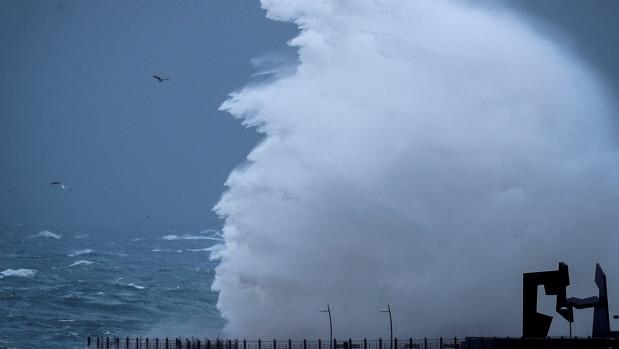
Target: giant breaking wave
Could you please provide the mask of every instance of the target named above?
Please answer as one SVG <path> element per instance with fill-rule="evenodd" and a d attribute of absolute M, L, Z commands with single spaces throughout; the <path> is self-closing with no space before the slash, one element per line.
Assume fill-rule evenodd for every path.
<path fill-rule="evenodd" d="M 554 268 L 561 259 L 570 264 L 572 279 L 569 295 L 590 296 L 595 290 L 592 279 L 595 261 L 606 267 L 612 294 L 619 293 L 618 233 L 619 223 L 619 168 L 616 133 L 611 118 L 617 113 L 603 85 L 586 65 L 556 42 L 533 31 L 514 15 L 478 8 L 459 1 L 338 0 L 262 0 L 269 18 L 297 23 L 301 33 L 289 43 L 298 49 L 299 63 L 296 71 L 266 84 L 249 86 L 233 95 L 220 107 L 264 134 L 266 139 L 249 154 L 247 165 L 232 172 L 226 183 L 228 189 L 214 209 L 224 220 L 225 247 L 215 254 L 220 260 L 213 288 L 220 292 L 218 304 L 231 336 L 291 338 L 328 336 L 328 320 L 317 310 L 327 303 L 331 304 L 336 338 L 386 336 L 387 320 L 378 311 L 389 303 L 393 309 L 396 336 L 520 335 L 521 272 Z M 578 321 L 576 331 L 587 332 L 589 319 Z"/>

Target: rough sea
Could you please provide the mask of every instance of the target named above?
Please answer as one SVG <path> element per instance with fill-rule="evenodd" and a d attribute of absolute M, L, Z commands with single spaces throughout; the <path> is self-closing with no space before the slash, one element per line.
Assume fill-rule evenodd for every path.
<path fill-rule="evenodd" d="M 0 349 L 13 348 L 84 348 L 87 336 L 108 336 L 213 337 L 220 334 L 224 323 L 216 307 L 217 294 L 211 290 L 216 262 L 209 259 L 210 252 L 221 243 L 221 237 L 216 231 L 208 230 L 197 232 L 167 232 L 144 234 L 126 233 L 122 234 L 88 233 L 39 229 L 23 226 L 4 227 L 0 234 Z"/>

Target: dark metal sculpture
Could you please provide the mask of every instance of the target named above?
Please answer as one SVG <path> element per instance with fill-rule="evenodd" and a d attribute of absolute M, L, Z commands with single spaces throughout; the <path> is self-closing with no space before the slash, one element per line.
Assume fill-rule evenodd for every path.
<path fill-rule="evenodd" d="M 557 271 L 549 271 L 526 273 L 523 274 L 523 337 L 530 338 L 542 338 L 547 336 L 553 317 L 543 314 L 537 312 L 537 289 L 539 285 L 544 285 L 545 295 L 556 295 L 556 311 L 568 321 L 573 320 L 572 308 L 567 306 L 566 293 L 566 289 L 569 284 L 569 272 L 567 264 L 560 262 Z"/>
<path fill-rule="evenodd" d="M 537 287 L 543 284 L 546 295 L 556 295 L 556 311 L 569 322 L 573 322 L 573 309 L 594 308 L 592 332 L 592 338 L 598 338 L 619 337 L 619 332 L 610 330 L 606 276 L 600 265 L 596 263 L 595 282 L 598 288 L 598 296 L 583 298 L 571 297 L 566 299 L 566 289 L 569 284 L 569 272 L 567 264 L 560 262 L 558 270 L 554 271 L 523 273 L 523 338 L 543 338 L 547 336 L 553 317 L 537 312 Z"/>

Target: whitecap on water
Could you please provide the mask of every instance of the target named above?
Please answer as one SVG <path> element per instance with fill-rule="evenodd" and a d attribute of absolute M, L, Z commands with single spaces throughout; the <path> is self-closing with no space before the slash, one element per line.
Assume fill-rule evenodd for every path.
<path fill-rule="evenodd" d="M 52 232 L 48 230 L 43 230 L 45 231 L 42 231 L 37 234 L 30 236 L 32 238 L 42 237 L 47 239 L 51 238 L 56 239 L 61 239 L 62 237 L 62 235 L 53 233 Z"/>
<path fill-rule="evenodd" d="M 141 290 L 147 288 L 144 286 L 137 285 L 133 283 L 129 283 L 125 285 L 131 287 Z"/>
<path fill-rule="evenodd" d="M 84 260 L 80 260 L 78 261 L 73 263 L 68 267 L 72 267 L 80 265 L 90 265 L 94 263 L 92 261 Z"/>
<path fill-rule="evenodd" d="M 79 250 L 75 250 L 68 254 L 69 257 L 74 257 L 86 254 L 92 253 L 94 251 L 90 249 L 81 249 Z"/>
<path fill-rule="evenodd" d="M 2 277 L 25 277 L 30 278 L 32 277 L 36 274 L 37 270 L 33 269 L 7 269 L 1 272 L 0 271 L 0 275 L 2 275 Z"/>

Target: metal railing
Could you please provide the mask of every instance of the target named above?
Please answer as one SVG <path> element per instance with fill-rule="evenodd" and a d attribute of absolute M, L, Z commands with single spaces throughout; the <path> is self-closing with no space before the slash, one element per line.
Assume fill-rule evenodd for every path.
<path fill-rule="evenodd" d="M 571 338 L 557 337 L 536 339 L 530 338 L 489 337 L 443 338 L 403 339 L 385 340 L 381 338 L 374 340 L 363 339 L 359 340 L 340 340 L 334 339 L 333 342 L 320 340 L 257 340 L 253 341 L 234 339 L 182 338 L 110 337 L 88 337 L 86 349 L 576 349 L 585 348 L 590 349 L 605 348 L 619 349 L 619 338 L 602 338 L 580 337 Z"/>
<path fill-rule="evenodd" d="M 410 338 L 406 340 L 394 339 L 393 342 L 380 338 L 376 340 L 363 339 L 359 340 L 343 340 L 333 339 L 333 343 L 319 339 L 315 340 L 253 340 L 255 341 L 234 339 L 182 338 L 112 337 L 87 337 L 87 349 L 451 349 L 464 348 L 465 339 L 451 338 L 425 339 L 414 339 Z"/>

